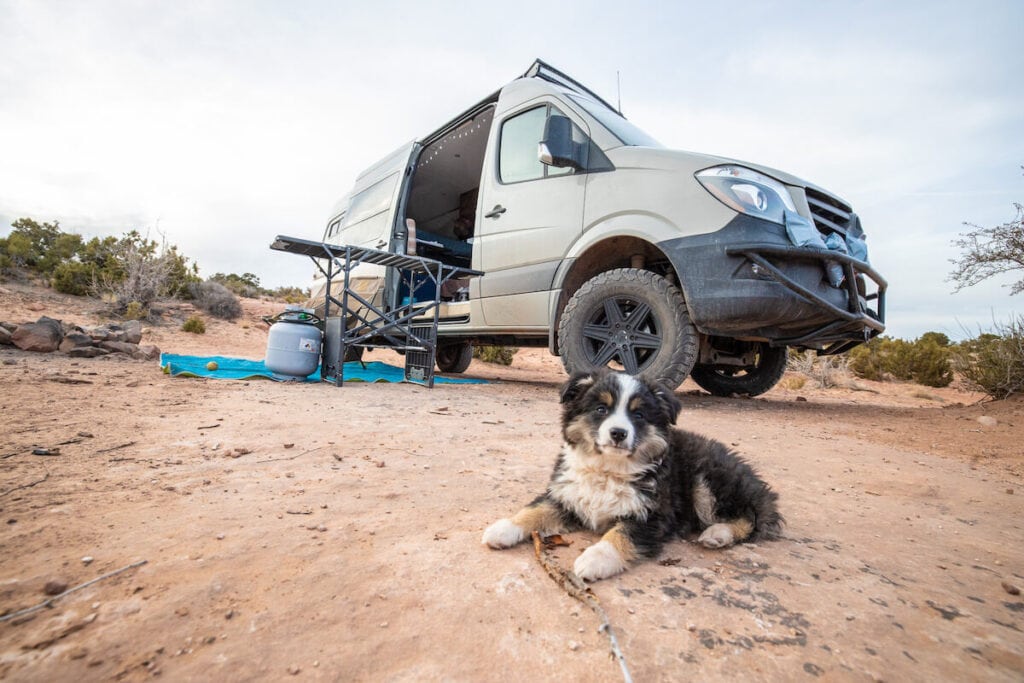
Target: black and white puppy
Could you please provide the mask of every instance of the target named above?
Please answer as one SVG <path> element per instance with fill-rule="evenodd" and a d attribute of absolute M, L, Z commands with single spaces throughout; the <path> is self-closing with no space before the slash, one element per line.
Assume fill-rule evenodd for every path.
<path fill-rule="evenodd" d="M 779 534 L 784 521 L 777 508 L 777 494 L 734 452 L 721 443 L 671 426 L 682 407 L 673 392 L 652 381 L 622 373 L 600 372 L 575 374 L 562 388 L 564 443 L 545 492 L 511 518 L 501 519 L 485 529 L 482 542 L 493 548 L 507 548 L 526 540 L 534 530 L 549 535 L 584 528 L 604 534 L 599 542 L 589 547 L 575 560 L 574 571 L 581 579 L 595 581 L 623 572 L 634 559 L 656 557 L 666 541 L 699 533 L 698 542 L 709 548 L 722 548 L 755 537 L 770 538 Z"/>

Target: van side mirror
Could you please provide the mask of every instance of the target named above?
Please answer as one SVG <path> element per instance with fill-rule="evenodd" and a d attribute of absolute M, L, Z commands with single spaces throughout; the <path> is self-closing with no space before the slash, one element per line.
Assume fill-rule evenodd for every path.
<path fill-rule="evenodd" d="M 544 136 L 538 147 L 538 157 L 542 164 L 561 168 L 569 167 L 579 171 L 583 169 L 579 147 L 572 139 L 572 123 L 570 119 L 562 115 L 552 114 L 545 123 Z"/>

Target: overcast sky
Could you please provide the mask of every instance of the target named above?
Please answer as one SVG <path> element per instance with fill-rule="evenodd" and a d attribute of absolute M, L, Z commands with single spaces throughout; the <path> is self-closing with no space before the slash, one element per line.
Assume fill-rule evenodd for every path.
<path fill-rule="evenodd" d="M 308 285 L 313 266 L 304 258 L 267 249 L 275 234 L 319 238 L 329 210 L 363 168 L 410 139 L 421 137 L 523 72 L 539 56 L 614 101 L 618 74 L 625 115 L 669 147 L 736 157 L 786 170 L 830 190 L 854 205 L 868 234 L 872 263 L 889 279 L 888 334 L 909 339 L 934 329 L 958 338 L 1024 311 L 1024 295 L 1009 296 L 1010 276 L 954 294 L 947 278 L 963 221 L 992 226 L 1014 218 L 1013 202 L 1024 202 L 1024 53 L 1021 49 L 1024 2 L 770 2 L 538 2 L 494 3 L 290 1 L 135 2 L 0 0 L 0 236 L 19 216 L 53 222 L 84 236 L 119 235 L 132 228 L 167 240 L 200 265 L 201 274 L 254 272 L 265 286 Z"/>

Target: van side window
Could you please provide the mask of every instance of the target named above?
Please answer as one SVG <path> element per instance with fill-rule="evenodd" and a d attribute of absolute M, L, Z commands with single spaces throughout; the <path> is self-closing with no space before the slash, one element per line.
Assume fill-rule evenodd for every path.
<path fill-rule="evenodd" d="M 346 216 L 345 225 L 352 225 L 384 211 L 389 207 L 397 179 L 397 174 L 393 173 L 352 197 Z"/>
<path fill-rule="evenodd" d="M 545 177 L 572 173 L 572 168 L 559 168 L 549 167 L 541 163 L 538 157 L 538 145 L 543 137 L 546 120 L 552 113 L 561 114 L 559 110 L 547 104 L 516 115 L 504 121 L 501 130 L 499 157 L 499 175 L 501 182 L 506 184 L 538 179 Z M 585 137 L 574 125 L 574 138 L 578 136 Z"/>

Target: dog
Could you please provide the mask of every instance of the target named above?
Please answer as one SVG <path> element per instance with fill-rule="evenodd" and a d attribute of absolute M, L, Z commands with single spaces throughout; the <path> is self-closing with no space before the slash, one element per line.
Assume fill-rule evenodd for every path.
<path fill-rule="evenodd" d="M 599 542 L 587 548 L 574 562 L 574 572 L 584 581 L 597 581 L 625 571 L 633 560 L 656 557 L 666 541 L 699 533 L 698 542 L 708 548 L 724 548 L 749 539 L 778 537 L 784 521 L 777 507 L 778 496 L 748 463 L 722 443 L 673 427 L 682 406 L 672 391 L 651 380 L 622 373 L 602 370 L 574 374 L 561 390 L 563 444 L 545 492 L 512 517 L 499 520 L 484 530 L 482 543 L 496 550 L 511 547 L 529 538 L 534 531 L 550 534 L 586 529 L 604 534 Z"/>

